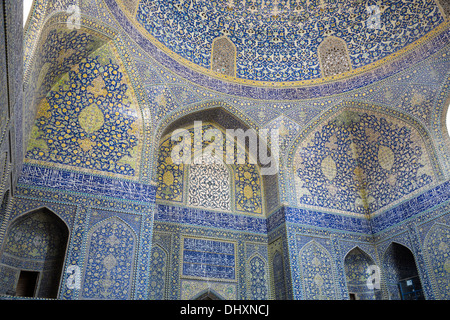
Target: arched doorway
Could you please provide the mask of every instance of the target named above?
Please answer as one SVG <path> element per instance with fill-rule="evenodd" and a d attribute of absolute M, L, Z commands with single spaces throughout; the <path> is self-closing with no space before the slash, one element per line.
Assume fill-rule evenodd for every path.
<path fill-rule="evenodd" d="M 57 298 L 62 270 L 63 268 L 69 233 L 67 226 L 59 217 L 47 208 L 42 208 L 25 215 L 17 219 L 10 224 L 1 254 L 0 263 L 2 267 L 8 269 L 11 280 L 7 283 L 10 285 L 4 288 L 2 293 L 11 295 L 29 297 L 52 298 Z"/>
<path fill-rule="evenodd" d="M 373 277 L 374 264 L 373 260 L 364 252 L 359 247 L 355 247 L 347 254 L 344 260 L 344 264 L 347 286 L 350 300 L 375 300 L 381 298 L 379 289 L 370 282 L 368 286 L 368 280 Z"/>
<path fill-rule="evenodd" d="M 302 299 L 307 300 L 336 300 L 336 287 L 334 281 L 335 276 L 334 273 L 335 268 L 333 259 L 329 251 L 321 244 L 314 240 L 312 240 L 299 250 L 299 257 L 301 269 L 302 285 L 304 292 Z"/>
<path fill-rule="evenodd" d="M 382 266 L 385 277 L 389 300 L 423 300 L 424 298 L 422 287 L 414 257 L 409 248 L 397 243 L 392 243 L 385 252 Z"/>
<path fill-rule="evenodd" d="M 216 107 L 191 113 L 172 122 L 160 132 L 157 161 L 155 161 L 155 182 L 157 183 L 156 202 L 169 202 L 204 208 L 222 210 L 237 213 L 252 214 L 256 216 L 264 216 L 279 205 L 278 180 L 278 143 L 270 144 L 264 139 L 269 132 L 256 131 L 221 107 Z M 220 194 L 230 193 L 230 201 L 235 200 L 232 204 L 205 205 L 189 198 L 189 183 L 194 183 L 196 187 L 201 186 L 200 182 L 205 175 L 216 182 L 223 182 Z M 274 137 L 270 131 L 270 141 Z M 212 179 L 212 170 L 216 179 Z M 226 185 L 227 181 L 233 185 Z"/>
<path fill-rule="evenodd" d="M 237 268 L 239 259 L 244 259 L 238 255 L 239 249 L 236 234 L 250 232 L 262 233 L 267 232 L 265 219 L 267 213 L 276 208 L 278 204 L 278 188 L 277 171 L 273 174 L 264 174 L 272 164 L 263 161 L 261 155 L 265 151 L 268 158 L 277 159 L 268 142 L 261 138 L 264 132 L 258 131 L 231 114 L 223 108 L 218 107 L 191 113 L 177 119 L 160 130 L 157 136 L 159 140 L 155 170 L 157 212 L 155 216 L 153 241 L 168 253 L 167 265 L 153 265 L 151 279 L 152 287 L 166 293 L 179 291 L 182 298 L 191 299 L 207 288 L 214 290 L 225 299 L 235 299 L 237 295 L 236 282 L 241 271 L 248 274 L 249 283 L 247 291 L 241 294 L 252 299 L 267 299 L 269 285 L 267 277 L 268 263 L 267 254 L 262 248 L 268 244 L 258 239 L 247 247 L 259 253 L 261 258 L 254 258 L 253 253 L 249 253 L 242 262 L 246 267 L 241 269 Z M 170 281 L 166 282 L 156 276 L 164 273 L 164 268 L 170 274 L 176 273 L 177 280 L 180 284 L 177 289 Z M 234 230 L 236 233 L 217 232 L 209 227 Z M 179 256 L 173 251 L 174 245 L 181 248 Z M 170 233 L 171 241 L 159 241 Z M 171 223 L 176 223 L 178 228 L 172 228 Z M 197 231 L 198 225 L 205 228 Z M 158 254 L 151 259 L 159 259 Z M 212 298 L 207 294 L 203 298 Z"/>
<path fill-rule="evenodd" d="M 449 300 L 450 298 L 450 274 L 450 257 L 448 254 L 450 246 L 450 226 L 439 223 L 435 223 L 426 236 L 424 243 L 424 251 L 427 257 L 428 265 L 428 269 L 435 285 L 434 288 L 435 298 L 441 300 Z"/>

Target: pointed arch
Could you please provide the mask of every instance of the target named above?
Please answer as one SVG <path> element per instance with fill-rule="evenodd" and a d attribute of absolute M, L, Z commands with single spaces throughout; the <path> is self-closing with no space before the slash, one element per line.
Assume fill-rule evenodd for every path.
<path fill-rule="evenodd" d="M 9 224 L 1 254 L 1 263 L 10 266 L 16 270 L 17 281 L 12 288 L 6 288 L 4 289 L 19 295 L 25 295 L 34 297 L 57 298 L 60 284 L 60 280 L 64 264 L 69 236 L 69 229 L 66 224 L 57 214 L 45 207 L 42 207 L 17 217 Z M 26 282 L 33 276 L 33 283 Z"/>
<path fill-rule="evenodd" d="M 273 281 L 274 289 L 273 289 L 276 300 L 285 300 L 287 296 L 286 289 L 286 278 L 284 262 L 283 254 L 280 250 L 276 249 L 273 254 L 272 259 L 272 263 Z"/>
<path fill-rule="evenodd" d="M 392 248 L 391 247 L 393 244 L 398 245 L 404 247 L 410 251 L 412 252 L 412 249 L 410 244 L 409 241 L 408 243 L 409 239 L 403 238 L 400 236 L 406 236 L 406 234 L 403 234 L 398 237 L 397 237 L 393 240 L 387 243 L 386 243 L 379 247 L 380 256 L 383 257 L 387 254 L 388 250 Z"/>
<path fill-rule="evenodd" d="M 192 298 L 191 300 L 225 300 L 225 298 L 224 298 L 213 289 L 212 288 L 208 288 L 201 291 Z"/>
<path fill-rule="evenodd" d="M 201 120 L 207 122 L 212 120 L 224 128 L 231 129 L 251 129 L 258 130 L 260 126 L 236 107 L 228 103 L 220 101 L 212 101 L 204 103 L 198 104 L 178 111 L 162 120 L 157 129 L 154 137 L 155 141 L 159 141 L 166 135 L 176 129 L 184 126 L 197 120 Z"/>
<path fill-rule="evenodd" d="M 106 25 L 102 26 L 83 16 L 79 26 L 72 31 L 66 23 L 54 22 L 68 14 L 63 10 L 51 15 L 42 27 L 40 38 L 35 45 L 36 51 L 27 63 L 24 80 L 26 115 L 24 127 L 30 129 L 28 141 L 24 140 L 25 156 L 30 163 L 41 165 L 56 165 L 70 170 L 74 168 L 92 174 L 104 175 L 108 172 L 122 178 L 137 180 L 142 169 L 141 164 L 144 145 L 144 121 L 150 121 L 148 113 L 144 119 L 141 108 L 143 100 L 142 87 L 137 85 L 137 77 L 127 77 L 135 67 L 125 58 L 127 49 L 113 30 Z M 114 108 L 101 103 L 111 97 L 113 91 L 116 96 Z M 66 127 L 76 125 L 77 129 L 64 132 Z M 101 143 L 109 140 L 110 146 Z M 55 134 L 65 138 L 55 139 Z M 114 121 L 109 121 L 115 116 Z"/>
<path fill-rule="evenodd" d="M 436 298 L 440 300 L 446 300 L 450 299 L 450 293 L 447 289 L 450 285 L 450 257 L 447 255 L 450 250 L 450 227 L 447 225 L 439 223 L 435 223 L 428 232 L 424 241 L 424 249 L 427 262 L 433 283 L 433 289 L 436 293 Z"/>
<path fill-rule="evenodd" d="M 82 291 L 83 298 L 92 299 L 106 299 L 110 300 L 123 299 L 129 299 L 132 291 L 132 283 L 135 259 L 135 253 L 137 245 L 136 236 L 132 228 L 124 221 L 118 217 L 114 216 L 99 222 L 92 226 L 88 234 L 88 246 L 82 282 Z"/>
<path fill-rule="evenodd" d="M 346 277 L 346 282 L 349 295 L 352 294 L 359 300 L 372 300 L 377 299 L 373 288 L 369 288 L 367 285 L 367 281 L 372 274 L 372 269 L 369 268 L 375 263 L 372 259 L 364 250 L 357 246 L 355 246 L 345 255 L 344 262 L 344 269 Z"/>
<path fill-rule="evenodd" d="M 397 242 L 391 242 L 382 256 L 382 262 L 381 269 L 386 282 L 387 293 L 389 297 L 389 300 L 402 300 L 406 299 L 411 300 L 424 299 L 422 289 L 421 280 L 419 275 L 415 257 L 412 251 L 407 247 Z M 409 290 L 414 289 L 413 292 Z"/>
<path fill-rule="evenodd" d="M 59 208 L 51 203 L 46 202 L 44 206 L 39 200 L 34 202 L 30 202 L 30 205 L 23 210 L 25 211 L 19 211 L 16 206 L 13 206 L 12 211 L 12 219 L 9 223 L 9 225 L 13 224 L 15 220 L 20 220 L 21 218 L 26 216 L 34 212 L 41 210 L 47 210 L 51 212 L 57 216 L 65 225 L 70 235 L 71 229 L 71 222 L 68 216 L 64 214 L 64 212 Z"/>
<path fill-rule="evenodd" d="M 410 194 L 426 188 L 443 175 L 429 130 L 413 118 L 401 112 L 393 111 L 385 106 L 368 104 L 360 102 L 345 101 L 331 108 L 303 130 L 296 138 L 292 148 L 289 152 L 287 165 L 291 179 L 286 179 L 287 187 L 292 187 L 292 200 L 295 205 L 307 205 L 322 209 L 326 207 L 345 214 L 349 212 L 360 214 L 375 214 L 391 203 L 407 199 Z M 403 141 L 402 148 L 396 141 Z M 371 152 L 360 152 L 363 150 L 371 150 Z M 402 171 L 396 170 L 402 166 Z M 348 130 L 353 130 L 350 135 Z M 372 161 L 374 156 L 377 161 Z"/>
<path fill-rule="evenodd" d="M 186 154 L 187 160 L 195 158 L 196 149 L 195 145 L 199 145 L 198 136 L 201 141 L 201 152 L 215 145 L 214 140 L 205 137 L 210 130 L 220 132 L 223 144 L 220 148 L 223 156 L 223 161 L 230 171 L 230 185 L 232 203 L 231 207 L 223 206 L 214 206 L 214 209 L 218 209 L 248 214 L 263 215 L 278 204 L 278 181 L 276 172 L 275 177 L 263 174 L 263 170 L 273 165 L 261 165 L 260 158 L 262 143 L 267 147 L 263 139 L 245 123 L 222 108 L 218 107 L 199 111 L 179 118 L 164 128 L 160 128 L 162 138 L 159 141 L 159 151 L 154 163 L 156 170 L 155 174 L 157 187 L 156 197 L 158 201 L 168 201 L 189 204 L 187 193 L 189 185 L 186 180 L 190 180 L 193 176 L 191 171 L 198 169 L 192 164 L 174 161 L 172 153 L 177 147 L 178 154 Z M 239 163 L 237 154 L 243 154 L 246 163 Z M 178 129 L 178 137 L 178 142 L 172 140 L 172 134 Z M 227 152 L 231 147 L 233 154 L 229 155 L 234 158 L 229 159 Z M 272 156 L 271 151 L 268 147 L 268 157 Z M 255 149 L 252 143 L 258 144 Z M 232 149 L 236 141 L 236 149 Z M 265 208 L 268 203 L 270 208 Z"/>
<path fill-rule="evenodd" d="M 371 254 L 370 254 L 363 248 L 359 245 L 355 245 L 346 249 L 348 250 L 343 253 L 344 259 L 348 256 L 348 254 L 354 250 L 359 250 L 363 254 L 369 259 L 370 259 L 373 263 L 374 259 Z"/>
<path fill-rule="evenodd" d="M 300 249 L 299 256 L 299 260 L 302 280 L 303 294 L 302 299 L 309 300 L 331 300 L 336 299 L 336 287 L 334 282 L 335 276 L 335 267 L 331 255 L 326 248 L 315 240 L 311 240 Z"/>

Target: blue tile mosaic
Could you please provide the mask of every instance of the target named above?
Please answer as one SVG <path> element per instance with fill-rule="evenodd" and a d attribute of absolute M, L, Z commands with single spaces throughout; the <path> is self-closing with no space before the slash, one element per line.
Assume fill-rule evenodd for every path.
<path fill-rule="evenodd" d="M 285 216 L 286 222 L 309 225 L 310 226 L 326 228 L 367 234 L 371 234 L 370 224 L 368 219 L 359 217 L 350 217 L 331 213 L 315 211 L 315 210 L 297 208 L 285 207 Z"/>
<path fill-rule="evenodd" d="M 328 2 L 313 4 L 308 1 L 302 4 L 298 1 L 257 2 L 235 1 L 212 1 L 200 4 L 195 2 L 175 4 L 167 1 L 143 1 L 138 4 L 135 18 L 138 24 L 172 52 L 189 61 L 205 69 L 213 68 L 214 40 L 226 35 L 237 51 L 233 57 L 236 61 L 236 77 L 252 80 L 279 81 L 295 81 L 320 77 L 320 69 L 324 65 L 319 63 L 318 50 L 328 36 L 334 35 L 343 39 L 349 44 L 348 49 L 352 64 L 355 69 L 377 61 L 397 51 L 419 39 L 443 22 L 443 17 L 438 18 L 433 14 L 437 5 L 426 1 L 420 6 L 410 6 L 402 1 L 391 1 L 380 16 L 380 23 L 384 24 L 383 33 L 362 26 L 371 17 L 366 9 L 373 1 L 361 1 L 356 5 L 350 1 Z M 396 19 L 397 13 L 407 11 L 408 15 L 403 16 L 402 24 L 392 24 L 386 22 Z M 364 45 L 360 44 L 361 38 L 365 38 Z M 419 16 L 423 21 L 418 23 Z M 305 33 L 310 37 L 303 37 Z M 189 19 L 185 18 L 188 13 Z"/>
<path fill-rule="evenodd" d="M 394 225 L 399 224 L 417 215 L 425 212 L 437 206 L 447 202 L 450 200 L 450 181 L 447 181 L 409 200 L 405 201 L 398 205 L 372 218 L 371 221 L 372 229 L 373 233 L 378 233 Z"/>
<path fill-rule="evenodd" d="M 440 33 L 428 43 L 413 50 L 402 56 L 387 67 L 378 69 L 346 80 L 339 83 L 324 84 L 317 87 L 303 87 L 292 89 L 278 89 L 258 87 L 254 87 L 228 82 L 223 82 L 205 74 L 197 72 L 175 60 L 166 53 L 160 50 L 133 25 L 121 10 L 116 1 L 112 0 L 105 0 L 105 2 L 117 20 L 122 21 L 124 30 L 149 54 L 168 68 L 176 71 L 178 75 L 201 85 L 212 89 L 239 96 L 246 92 L 246 97 L 264 100 L 269 99 L 281 99 L 286 98 L 285 90 L 290 90 L 290 99 L 303 99 L 312 98 L 345 92 L 361 87 L 386 78 L 408 67 L 412 63 L 416 63 L 420 61 L 441 49 L 448 44 L 450 34 L 450 30 Z"/>
<path fill-rule="evenodd" d="M 5 70 L 10 69 L 10 95 L 1 87 L 0 190 L 5 193 L 0 210 L 0 298 L 14 299 L 21 270 L 43 271 L 38 297 L 65 299 L 195 299 L 209 292 L 223 299 L 350 299 L 351 292 L 361 299 L 399 298 L 397 281 L 403 270 L 416 268 L 425 299 L 449 299 L 450 196 L 448 135 L 443 124 L 450 92 L 450 7 L 444 0 L 411 2 L 393 0 L 381 8 L 384 30 L 351 31 L 367 18 L 364 6 L 376 2 L 361 0 L 358 7 L 347 1 L 298 0 L 286 1 L 180 1 L 181 5 L 172 1 L 116 0 L 81 1 L 82 16 L 80 30 L 67 30 L 67 8 L 74 0 L 36 0 L 30 23 L 24 31 L 24 43 L 12 30 L 22 30 L 20 2 L 8 0 L 0 5 L 0 35 L 9 41 L 0 56 L 0 78 L 6 81 Z M 230 170 L 230 174 L 215 175 L 203 168 L 197 177 L 191 167 L 166 175 L 174 166 L 167 151 L 160 147 L 165 138 L 162 134 L 201 110 L 217 114 L 217 125 L 280 130 L 281 169 L 276 176 L 259 177 L 257 165 L 242 172 Z M 229 206 L 208 204 L 208 196 L 196 202 L 204 193 L 194 178 L 225 180 Z M 283 13 L 271 15 L 273 10 L 287 10 L 288 5 L 299 13 L 314 12 L 302 27 Z M 381 269 L 381 289 L 373 292 L 365 287 L 371 264 Z M 231 43 L 236 44 L 236 55 L 222 52 L 224 70 L 210 70 L 215 55 Z M 336 67 L 329 77 L 324 77 L 326 57 L 351 64 Z M 413 257 L 406 266 L 396 255 L 393 243 Z M 252 3 L 257 7 L 267 4 L 261 16 L 236 14 L 248 11 Z M 60 271 L 47 270 L 46 256 L 62 261 Z M 336 38 L 335 57 L 320 49 L 330 43 L 330 35 Z M 73 286 L 69 270 L 74 267 L 80 271 L 80 287 Z M 22 60 L 25 73 L 22 109 L 20 76 Z M 12 149 L 16 158 L 10 167 L 7 153 Z M 250 48 L 256 37 L 264 47 Z M 174 189 L 179 197 L 161 197 Z M 204 41 L 204 45 L 187 47 L 195 40 Z M 59 238 L 67 238 L 67 249 L 58 242 Z M 334 12 L 347 3 L 351 10 Z M 277 64 L 273 63 L 286 53 L 291 55 Z M 190 33 L 191 23 L 203 24 Z M 183 13 L 191 5 L 190 21 Z M 227 24 L 242 18 L 248 23 Z M 186 38 L 180 43 L 179 32 L 183 30 Z M 17 174 L 19 178 L 17 189 L 12 181 Z M 210 15 L 202 20 L 204 8 Z M 216 23 L 223 23 L 217 35 Z M 21 154 L 27 154 L 23 168 Z M 250 26 L 258 20 L 262 27 Z M 69 231 L 67 236 L 56 224 Z M 220 22 L 221 14 L 230 19 Z M 280 32 L 284 20 L 286 32 Z"/>

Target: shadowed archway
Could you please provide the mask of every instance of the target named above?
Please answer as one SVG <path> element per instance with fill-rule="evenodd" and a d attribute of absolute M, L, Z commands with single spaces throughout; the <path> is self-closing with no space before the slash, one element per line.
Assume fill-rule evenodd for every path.
<path fill-rule="evenodd" d="M 69 231 L 65 223 L 54 213 L 46 208 L 41 208 L 20 217 L 11 223 L 8 229 L 7 234 L 1 254 L 0 265 L 11 273 L 14 277 L 14 281 L 9 282 L 7 286 L 3 287 L 3 293 L 12 295 L 45 298 L 57 298 L 59 289 L 61 275 L 64 263 L 66 249 L 69 235 Z"/>

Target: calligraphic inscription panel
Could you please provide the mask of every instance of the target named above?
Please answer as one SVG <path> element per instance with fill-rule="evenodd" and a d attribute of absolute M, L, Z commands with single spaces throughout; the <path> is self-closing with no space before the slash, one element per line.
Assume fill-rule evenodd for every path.
<path fill-rule="evenodd" d="M 185 237 L 183 243 L 183 259 L 182 272 L 183 276 L 206 278 L 211 278 L 227 280 L 235 280 L 235 244 L 228 242 L 215 241 L 211 240 Z"/>

